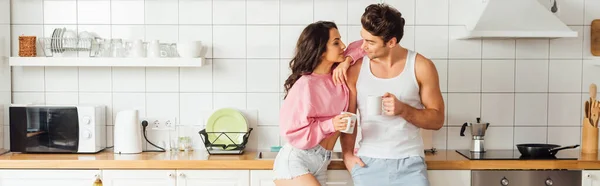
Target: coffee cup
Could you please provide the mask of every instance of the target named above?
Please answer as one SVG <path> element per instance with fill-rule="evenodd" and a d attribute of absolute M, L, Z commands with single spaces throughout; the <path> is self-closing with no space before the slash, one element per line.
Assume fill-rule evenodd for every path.
<path fill-rule="evenodd" d="M 355 114 L 348 112 L 343 112 L 340 114 L 349 114 L 352 116 L 346 117 L 342 118 L 345 119 L 346 119 L 347 123 L 346 125 L 346 129 L 344 130 L 339 131 L 341 132 L 351 134 L 354 132 L 354 128 L 355 128 L 357 118 Z"/>
<path fill-rule="evenodd" d="M 383 107 L 382 96 L 369 95 L 367 99 L 367 115 L 382 115 L 383 113 Z"/>

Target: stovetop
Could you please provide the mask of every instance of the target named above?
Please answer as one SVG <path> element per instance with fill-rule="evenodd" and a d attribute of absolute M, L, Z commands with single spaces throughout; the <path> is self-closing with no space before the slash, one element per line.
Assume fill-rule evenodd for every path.
<path fill-rule="evenodd" d="M 483 153 L 474 153 L 469 150 L 456 150 L 456 152 L 460 154 L 466 158 L 472 160 L 576 160 L 580 157 L 573 156 L 566 153 L 559 153 L 555 156 L 549 157 L 525 157 L 521 156 L 521 153 L 517 150 L 488 150 Z"/>

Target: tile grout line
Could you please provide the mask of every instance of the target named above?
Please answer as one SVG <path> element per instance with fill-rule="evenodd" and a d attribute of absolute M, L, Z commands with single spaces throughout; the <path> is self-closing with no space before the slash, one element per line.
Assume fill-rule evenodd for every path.
<path fill-rule="evenodd" d="M 517 73 L 517 66 L 516 62 L 517 54 L 517 41 L 515 38 L 515 47 L 514 51 L 515 51 L 513 63 L 513 89 L 512 93 L 513 97 L 513 113 L 512 117 L 513 131 L 513 136 L 512 149 L 514 150 L 516 146 L 515 147 L 516 141 L 516 117 L 516 93 Z"/>
<path fill-rule="evenodd" d="M 582 18 L 584 23 L 583 29 L 582 44 L 582 53 L 581 55 L 582 59 L 584 58 L 585 46 L 585 32 L 586 28 L 585 24 L 586 14 L 585 2 L 588 0 L 583 0 L 583 8 L 582 14 L 583 14 Z M 582 60 L 582 77 L 581 81 L 582 85 L 583 88 L 584 75 L 583 75 L 584 73 L 583 68 L 584 70 L 583 64 L 584 66 L 583 62 L 584 60 Z M 582 135 L 578 138 L 580 139 L 580 145 L 583 141 L 583 135 Z M 580 129 L 580 133 L 581 135 L 583 131 L 583 125 Z M 590 32 L 590 38 L 591 36 L 591 29 Z M 590 24 L 590 30 L 591 28 L 591 22 Z M 580 113 L 580 117 L 582 115 L 584 115 Z M 583 123 L 583 121 L 579 121 L 582 123 Z M 591 49 L 591 45 L 590 43 L 590 47 Z M 579 107 L 583 107 L 583 105 Z M 584 118 L 580 119 L 583 120 Z"/>
<path fill-rule="evenodd" d="M 113 67 L 109 67 L 110 73 L 110 96 L 111 112 L 114 112 L 114 91 L 114 69 Z M 112 33 L 113 29 L 112 22 L 112 12 L 113 14 L 112 5 L 112 0 L 109 0 L 109 35 L 112 40 Z M 110 115 L 111 119 L 111 123 L 109 123 L 113 126 L 115 122 L 112 118 L 116 118 L 116 114 L 112 113 Z M 106 139 L 107 147 L 109 144 L 109 138 Z M 114 137 L 114 126 L 113 129 L 110 133 L 113 133 L 113 139 Z M 111 145 L 110 143 L 111 146 L 114 146 L 114 138 Z M 107 126 L 107 128 L 107 134 L 109 131 Z M 107 116 L 109 116 L 108 113 Z"/>
<path fill-rule="evenodd" d="M 178 110 L 177 117 L 174 122 L 176 136 L 179 137 L 178 124 L 181 124 L 181 97 L 181 75 L 182 67 L 178 67 L 177 70 L 177 77 L 178 81 L 177 86 L 178 84 L 177 96 L 178 100 L 177 105 Z M 181 0 L 177 0 L 177 24 L 178 22 L 177 31 L 177 41 L 181 43 L 180 32 L 181 34 L 180 23 L 180 15 L 181 11 L 180 8 L 181 4 Z M 170 132 L 169 133 L 169 140 L 174 138 L 171 135 L 172 131 Z M 169 142 L 168 140 L 167 143 Z"/>
<path fill-rule="evenodd" d="M 278 26 L 279 32 L 279 43 L 278 47 L 279 51 L 277 55 L 279 56 L 279 59 L 277 60 L 278 72 L 278 81 L 277 81 L 279 85 L 276 89 L 280 90 L 281 82 L 281 57 L 282 49 L 281 45 L 282 41 L 281 30 L 282 32 L 281 26 Z M 278 1 L 278 5 L 279 9 L 278 14 L 278 21 L 279 25 L 281 25 L 282 19 L 282 9 L 281 11 L 282 4 L 281 6 L 282 2 L 280 1 Z M 278 110 L 281 110 L 281 97 L 279 96 L 280 94 L 278 93 L 277 100 L 279 104 L 277 105 Z M 278 140 L 277 143 L 279 146 L 283 146 L 285 144 L 281 144 L 281 139 L 282 139 L 281 135 L 277 135 Z"/>
<path fill-rule="evenodd" d="M 44 99 L 44 103 L 47 104 L 46 88 L 47 84 L 46 79 L 46 68 L 44 65 L 43 70 L 43 75 L 44 91 L 43 95 Z M 42 5 L 42 35 L 45 35 L 45 13 L 44 15 L 45 9 L 45 0 L 43 0 L 41 1 Z"/>
<path fill-rule="evenodd" d="M 549 125 L 550 117 L 549 113 L 550 107 L 550 69 L 551 65 L 550 61 L 551 53 L 550 55 L 551 49 L 551 42 L 552 41 L 548 40 L 548 52 L 547 71 L 547 75 L 546 79 L 549 81 L 547 81 L 546 94 L 546 133 L 545 135 L 546 137 L 545 140 L 547 144 L 549 141 Z"/>
<path fill-rule="evenodd" d="M 77 103 L 80 104 L 81 100 L 79 90 L 80 92 L 81 87 L 80 86 L 80 72 L 79 72 L 81 67 L 76 67 L 77 73 Z M 76 0 L 75 3 L 75 10 L 76 18 L 75 16 L 77 26 L 76 27 L 76 33 L 79 33 L 79 11 L 78 13 L 79 7 L 79 0 Z M 76 54 L 77 57 L 80 57 L 79 54 L 81 52 L 77 51 Z M 89 55 L 88 56 L 89 58 Z"/>
<path fill-rule="evenodd" d="M 145 111 L 144 116 L 147 117 L 148 117 L 148 97 L 147 78 L 147 67 L 143 67 L 144 71 L 144 107 Z M 144 20 L 144 40 L 147 40 L 148 27 L 146 24 L 146 0 L 143 0 L 143 6 L 144 14 L 143 12 Z M 144 142 L 145 146 L 146 146 L 146 150 L 150 150 L 150 148 L 156 148 L 151 146 L 149 148 L 148 143 L 149 142 Z M 147 135 L 150 136 L 152 135 L 149 135 L 154 133 L 154 132 L 151 133 Z"/>
<path fill-rule="evenodd" d="M 245 101 L 245 109 L 249 108 L 248 107 L 248 92 L 247 94 L 248 86 L 248 42 L 248 0 L 244 0 L 245 10 L 244 8 L 245 18 L 245 28 L 244 26 L 245 32 L 245 36 L 246 36 L 244 41 L 245 43 L 245 58 L 242 60 L 244 60 L 245 68 L 245 77 L 246 75 L 245 82 L 246 82 L 244 86 L 245 88 L 244 95 L 246 100 Z"/>
<path fill-rule="evenodd" d="M 214 69 L 215 64 L 214 55 L 214 16 L 215 12 L 214 5 L 214 0 L 211 0 L 211 41 L 211 49 L 212 47 L 211 53 L 211 57 L 213 57 L 211 60 L 211 101 L 213 102 L 211 106 L 211 110 L 214 110 L 215 106 L 214 107 L 215 98 L 214 94 L 215 87 L 214 78 L 215 74 Z"/>
<path fill-rule="evenodd" d="M 448 121 L 449 116 L 444 113 L 446 122 L 446 137 L 445 141 L 446 145 L 446 149 L 448 149 L 449 128 Z M 446 91 L 448 91 L 449 79 L 449 72 L 450 60 L 446 60 Z M 448 38 L 447 43 L 447 55 L 449 59 L 450 57 L 450 30 L 450 26 L 448 26 L 448 30 L 447 34 Z M 416 4 L 416 0 L 415 1 L 414 6 L 414 10 L 413 10 L 415 18 L 414 22 L 416 22 L 416 10 L 417 12 Z M 449 24 L 450 18 L 450 8 L 448 5 L 448 14 L 447 19 Z M 414 39 L 413 44 L 413 46 L 416 46 L 416 39 Z M 416 27 L 412 29 L 414 34 L 416 31 Z M 449 99 L 449 95 L 447 92 L 447 99 Z M 448 106 L 446 106 L 445 113 L 447 110 Z"/>

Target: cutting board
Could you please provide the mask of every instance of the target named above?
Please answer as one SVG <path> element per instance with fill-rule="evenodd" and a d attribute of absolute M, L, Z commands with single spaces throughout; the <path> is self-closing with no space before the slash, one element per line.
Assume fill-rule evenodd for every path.
<path fill-rule="evenodd" d="M 592 55 L 596 56 L 600 56 L 600 19 L 596 19 L 592 21 L 591 26 L 591 51 Z"/>

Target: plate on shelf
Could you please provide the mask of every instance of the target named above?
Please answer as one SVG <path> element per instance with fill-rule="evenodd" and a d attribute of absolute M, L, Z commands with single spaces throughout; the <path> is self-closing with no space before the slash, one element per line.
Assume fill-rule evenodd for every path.
<path fill-rule="evenodd" d="M 243 144 L 243 137 L 246 132 L 248 132 L 248 124 L 246 119 L 243 114 L 239 111 L 235 109 L 231 108 L 223 108 L 217 110 L 211 114 L 206 123 L 206 129 L 208 140 L 213 144 L 234 145 L 234 143 L 238 145 Z"/>
<path fill-rule="evenodd" d="M 56 37 L 58 29 L 54 29 L 54 30 L 50 39 L 50 51 L 53 53 L 55 53 L 56 44 L 57 40 L 56 42 Z"/>

